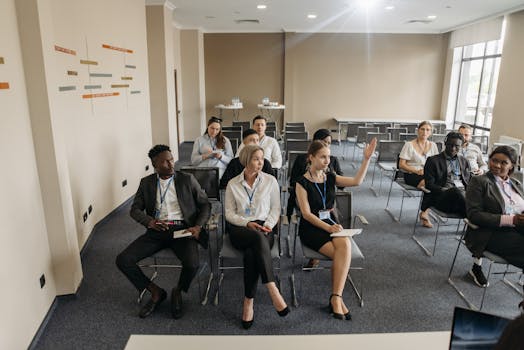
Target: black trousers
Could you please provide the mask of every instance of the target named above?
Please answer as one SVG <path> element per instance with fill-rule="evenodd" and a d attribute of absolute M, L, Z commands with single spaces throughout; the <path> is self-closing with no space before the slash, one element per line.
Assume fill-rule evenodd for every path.
<path fill-rule="evenodd" d="M 465 192 L 459 188 L 453 187 L 436 195 L 432 194 L 425 194 L 421 206 L 421 210 L 423 211 L 432 206 L 441 211 L 448 213 L 452 213 L 466 217 L 466 213 Z"/>
<path fill-rule="evenodd" d="M 148 257 L 165 248 L 171 248 L 176 256 L 182 263 L 181 273 L 179 278 L 178 287 L 186 293 L 199 268 L 198 245 L 197 241 L 191 237 L 187 237 L 175 239 L 172 238 L 172 232 L 186 228 L 185 226 L 175 226 L 170 231 L 161 232 L 149 229 L 141 236 L 134 241 L 123 251 L 116 257 L 116 265 L 120 270 L 130 281 L 135 286 L 139 292 L 145 289 L 151 282 L 138 265 L 138 262 Z"/>
<path fill-rule="evenodd" d="M 244 279 L 245 297 L 253 299 L 256 293 L 259 275 L 264 284 L 275 281 L 273 270 L 271 254 L 271 247 L 273 246 L 275 234 L 271 232 L 267 234 L 239 226 L 229 225 L 229 235 L 231 243 L 237 249 L 243 251 L 244 255 L 243 261 L 244 265 Z M 264 222 L 257 221 L 261 226 Z"/>
<path fill-rule="evenodd" d="M 491 236 L 485 249 L 502 257 L 511 264 L 524 270 L 524 232 L 520 232 L 513 228 L 510 230 L 505 230 L 501 232 L 495 230 Z"/>

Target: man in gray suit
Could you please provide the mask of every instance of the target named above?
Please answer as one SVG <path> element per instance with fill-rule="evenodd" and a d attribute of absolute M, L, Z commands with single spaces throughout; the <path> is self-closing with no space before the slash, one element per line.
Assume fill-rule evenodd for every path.
<path fill-rule="evenodd" d="M 173 317 L 177 319 L 183 315 L 181 291 L 187 292 L 191 282 L 195 276 L 199 267 L 198 254 L 198 242 L 207 248 L 208 236 L 207 232 L 202 228 L 209 219 L 211 211 L 211 205 L 206 195 L 195 178 L 190 174 L 174 172 L 174 160 L 168 145 L 156 145 L 149 152 L 149 157 L 155 170 L 154 174 L 142 178 L 131 208 L 131 217 L 147 228 L 146 232 L 130 244 L 116 259 L 117 266 L 140 292 L 146 288 L 151 294 L 151 298 L 142 308 L 139 313 L 139 317 L 144 318 L 150 315 L 160 303 L 166 299 L 167 293 L 147 277 L 138 266 L 138 262 L 165 248 L 171 248 L 175 254 L 182 261 L 182 269 L 178 284 L 172 291 L 171 300 L 171 309 Z M 186 237 L 174 238 L 175 232 L 185 232 L 192 234 Z"/>

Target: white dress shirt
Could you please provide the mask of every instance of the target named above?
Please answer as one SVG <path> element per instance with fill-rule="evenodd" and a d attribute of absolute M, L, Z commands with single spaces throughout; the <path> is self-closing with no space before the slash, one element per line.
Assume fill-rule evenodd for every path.
<path fill-rule="evenodd" d="M 435 143 L 430 141 L 430 148 L 426 154 L 421 154 L 416 151 L 413 142 L 406 142 L 403 147 L 398 158 L 406 160 L 407 165 L 416 169 L 419 170 L 423 169 L 426 161 L 428 157 L 438 154 L 438 149 Z"/>
<path fill-rule="evenodd" d="M 482 152 L 478 146 L 468 141 L 467 145 L 462 147 L 459 153 L 463 156 L 469 161 L 470 167 L 472 172 L 476 172 L 480 169 L 483 173 L 487 172 L 488 168 L 487 164 L 484 160 L 482 156 Z"/>
<path fill-rule="evenodd" d="M 162 220 L 184 220 L 183 215 L 179 205 L 175 186 L 174 182 L 174 178 L 166 179 L 158 178 L 157 187 L 155 208 L 159 215 L 157 219 Z"/>
<path fill-rule="evenodd" d="M 272 229 L 278 223 L 281 208 L 280 201 L 280 193 L 278 184 L 274 176 L 261 172 L 258 175 L 252 187 L 248 185 L 244 178 L 244 172 L 230 180 L 226 188 L 225 203 L 225 212 L 226 220 L 232 224 L 238 226 L 246 226 L 251 221 L 260 220 L 265 222 L 264 226 L 268 227 Z M 252 196 L 251 206 L 250 204 L 250 196 Z"/>
<path fill-rule="evenodd" d="M 282 156 L 280 148 L 278 144 L 277 140 L 269 136 L 265 135 L 259 142 L 259 146 L 263 148 L 264 152 L 264 158 L 268 160 L 271 164 L 272 168 L 276 169 L 280 169 L 282 166 Z M 239 147 L 237 151 L 237 157 L 244 146 L 243 142 Z"/>
<path fill-rule="evenodd" d="M 224 149 L 216 149 L 216 139 L 211 139 L 208 134 L 198 137 L 195 141 L 191 156 L 191 164 L 195 166 L 202 167 L 219 167 L 219 178 L 221 178 L 228 164 L 233 157 L 233 153 L 231 144 L 229 139 L 225 137 L 225 142 Z M 201 155 L 207 154 L 211 151 L 222 151 L 222 159 L 214 158 L 210 158 L 203 160 Z"/>

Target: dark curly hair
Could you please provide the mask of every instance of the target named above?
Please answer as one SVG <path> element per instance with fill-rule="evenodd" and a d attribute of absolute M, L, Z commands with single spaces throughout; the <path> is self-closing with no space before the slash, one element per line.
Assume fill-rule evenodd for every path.
<path fill-rule="evenodd" d="M 463 142 L 462 143 L 464 142 L 464 138 L 462 134 L 458 132 L 452 131 L 447 134 L 445 138 L 444 144 L 447 145 L 450 140 L 455 139 L 459 139 Z"/>
<path fill-rule="evenodd" d="M 148 153 L 148 157 L 153 161 L 154 158 L 159 154 L 166 151 L 172 152 L 171 151 L 168 145 L 158 144 L 151 148 Z"/>

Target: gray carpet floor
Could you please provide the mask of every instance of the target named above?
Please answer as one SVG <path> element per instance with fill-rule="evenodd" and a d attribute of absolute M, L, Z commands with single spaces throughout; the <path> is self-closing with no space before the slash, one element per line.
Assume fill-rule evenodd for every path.
<path fill-rule="evenodd" d="M 381 193 L 377 198 L 370 189 L 371 167 L 365 183 L 357 188 L 353 188 L 354 214 L 363 214 L 370 223 L 355 240 L 365 255 L 365 271 L 354 271 L 353 277 L 364 282 L 364 306 L 360 307 L 350 287 L 346 286 L 344 298 L 353 315 L 353 321 L 338 321 L 328 315 L 327 306 L 330 289 L 330 275 L 328 271 L 298 272 L 296 276 L 299 304 L 286 318 L 279 317 L 273 308 L 265 288 L 260 284 L 255 302 L 255 323 L 249 331 L 243 330 L 240 325 L 243 290 L 242 271 L 228 271 L 224 277 L 219 305 L 201 305 L 197 282 L 193 284 L 188 294 L 184 295 L 185 317 L 176 321 L 170 317 L 169 300 L 164 302 L 154 314 L 146 319 L 138 318 L 137 292 L 115 266 L 115 256 L 145 230 L 128 216 L 129 204 L 112 214 L 110 218 L 97 226 L 82 255 L 84 278 L 76 296 L 58 297 L 57 306 L 36 345 L 35 349 L 122 349 L 131 334 L 225 335 L 246 334 L 262 335 L 271 334 L 336 334 L 390 332 L 441 331 L 450 329 L 454 307 L 466 305 L 447 282 L 447 276 L 457 244 L 454 232 L 456 226 L 442 227 L 434 257 L 427 257 L 411 238 L 418 199 L 406 199 L 400 224 L 396 222 L 384 211 L 390 179 L 384 177 Z M 494 276 L 487 291 L 484 311 L 512 318 L 518 315 L 517 305 L 521 297 L 500 281 L 500 277 Z M 475 286 L 466 274 L 472 263 L 470 253 L 462 247 L 458 256 L 455 273 L 458 284 L 475 302 L 479 302 L 483 290 Z M 281 260 L 281 288 L 286 301 L 291 305 L 290 281 L 291 259 L 284 255 Z M 178 277 L 176 269 L 160 269 L 157 283 L 169 292 Z M 423 241 L 431 246 L 435 230 L 416 227 Z M 399 210 L 401 194 L 398 186 L 394 186 L 391 208 Z M 348 160 L 342 160 L 342 167 L 347 175 L 355 174 L 355 170 Z M 209 269 L 202 274 L 203 289 Z M 186 156 L 191 146 L 180 149 Z M 334 154 L 340 155 L 340 150 L 334 145 Z M 217 289 L 213 283 L 211 298 Z M 288 233 L 285 225 L 282 233 Z"/>

